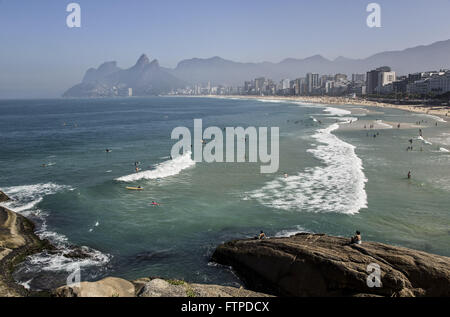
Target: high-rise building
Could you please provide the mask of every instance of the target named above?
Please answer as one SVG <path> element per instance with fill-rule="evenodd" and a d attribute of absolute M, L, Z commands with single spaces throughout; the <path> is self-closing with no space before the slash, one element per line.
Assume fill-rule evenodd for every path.
<path fill-rule="evenodd" d="M 283 81 L 282 79 L 280 83 L 281 85 L 281 89 L 284 90 L 289 89 L 290 87 L 290 80 L 288 79 L 283 79 Z"/>
<path fill-rule="evenodd" d="M 384 66 L 371 71 L 367 72 L 366 78 L 367 84 L 367 94 L 371 94 L 380 93 L 383 91 L 383 87 L 388 85 L 395 81 L 396 77 L 395 72 L 391 71 L 390 67 Z"/>
<path fill-rule="evenodd" d="M 352 82 L 355 83 L 363 83 L 365 80 L 365 74 L 352 74 Z"/>
<path fill-rule="evenodd" d="M 306 82 L 305 78 L 299 78 L 295 80 L 294 89 L 294 94 L 297 95 L 302 95 L 306 94 Z"/>
<path fill-rule="evenodd" d="M 261 93 L 264 92 L 265 88 L 264 90 L 265 79 L 264 77 L 260 77 L 255 79 L 255 89 L 257 93 Z"/>
<path fill-rule="evenodd" d="M 307 73 L 306 78 L 307 92 L 310 94 L 314 92 L 314 90 L 320 87 L 319 80 L 319 74 L 313 73 Z"/>
<path fill-rule="evenodd" d="M 334 78 L 335 81 L 346 81 L 347 79 L 347 75 L 338 73 L 338 74 L 335 75 Z"/>

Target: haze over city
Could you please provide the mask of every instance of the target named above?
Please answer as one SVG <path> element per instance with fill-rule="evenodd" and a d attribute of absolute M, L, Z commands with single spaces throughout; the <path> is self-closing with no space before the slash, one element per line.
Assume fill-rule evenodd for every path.
<path fill-rule="evenodd" d="M 368 1 L 355 0 L 348 3 L 321 1 L 226 1 L 197 1 L 190 3 L 183 1 L 172 1 L 168 3 L 153 1 L 112 2 L 108 1 L 80 1 L 82 28 L 68 28 L 65 23 L 69 1 L 41 1 L 37 2 L 0 0 L 0 39 L 3 44 L 0 53 L 0 98 L 59 97 L 68 88 L 80 80 L 88 68 L 95 67 L 106 61 L 115 60 L 121 68 L 134 64 L 137 56 L 144 52 L 159 61 L 161 66 L 173 68 L 182 60 L 195 57 L 204 58 L 217 56 L 238 62 L 278 62 L 288 57 L 303 58 L 317 54 L 332 60 L 340 56 L 351 58 L 364 58 L 379 52 L 404 49 L 450 38 L 450 29 L 446 21 L 450 6 L 448 1 L 436 0 L 433 7 L 424 2 L 415 1 L 413 7 L 410 1 L 378 1 L 381 7 L 382 28 L 369 28 L 366 24 Z"/>

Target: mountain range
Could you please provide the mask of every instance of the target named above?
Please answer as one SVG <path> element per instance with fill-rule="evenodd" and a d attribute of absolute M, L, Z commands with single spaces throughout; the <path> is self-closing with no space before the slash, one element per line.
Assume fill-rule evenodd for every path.
<path fill-rule="evenodd" d="M 64 93 L 64 97 L 90 97 L 113 96 L 119 88 L 133 88 L 133 95 L 153 95 L 166 93 L 173 89 L 185 87 L 185 85 L 211 82 L 212 85 L 229 85 L 233 86 L 242 85 L 244 81 L 259 77 L 270 78 L 277 81 L 286 78 L 292 79 L 305 76 L 306 73 L 311 72 L 322 74 L 330 74 L 343 73 L 349 75 L 353 73 L 363 73 L 380 66 L 389 66 L 399 75 L 423 71 L 450 68 L 450 40 L 446 40 L 427 45 L 423 45 L 403 50 L 382 52 L 363 59 L 354 59 L 339 57 L 333 60 L 327 59 L 320 55 L 316 55 L 302 59 L 290 58 L 285 59 L 278 63 L 269 62 L 251 63 L 244 63 L 227 60 L 217 56 L 205 59 L 195 58 L 181 61 L 174 69 L 161 67 L 156 59 L 151 62 L 145 54 L 141 56 L 133 67 L 124 70 L 118 67 L 116 62 L 105 62 L 96 69 L 92 68 L 87 71 L 81 83 L 71 88 Z"/>

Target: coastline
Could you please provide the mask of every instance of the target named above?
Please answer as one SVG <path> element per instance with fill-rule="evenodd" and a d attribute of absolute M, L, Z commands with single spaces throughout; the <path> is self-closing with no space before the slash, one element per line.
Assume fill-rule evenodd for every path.
<path fill-rule="evenodd" d="M 265 100 L 278 101 L 276 100 L 284 101 L 301 102 L 317 104 L 342 105 L 349 105 L 362 106 L 397 109 L 417 113 L 439 116 L 443 119 L 448 122 L 450 121 L 450 108 L 445 109 L 442 107 L 433 107 L 421 105 L 413 106 L 404 104 L 396 105 L 382 102 L 370 101 L 363 99 L 357 98 L 322 96 L 257 96 L 229 95 L 225 96 L 217 95 L 205 95 L 201 96 L 191 96 L 194 97 L 216 98 L 221 99 L 248 99 Z M 190 96 L 182 96 L 186 98 Z"/>
<path fill-rule="evenodd" d="M 15 281 L 12 275 L 16 266 L 22 262 L 28 256 L 37 253 L 45 249 L 51 249 L 53 248 L 47 240 L 41 240 L 34 232 L 35 226 L 30 220 L 4 207 L 0 207 L 0 297 L 7 297 L 40 296 L 43 292 L 36 292 L 30 291 Z"/>
<path fill-rule="evenodd" d="M 4 207 L 0 207 L 0 297 L 27 297 L 31 296 L 56 297 L 232 297 L 316 296 L 375 297 L 382 296 L 399 297 L 449 296 L 450 274 L 449 266 L 450 258 L 415 250 L 374 242 L 365 242 L 361 245 L 351 245 L 347 238 L 328 236 L 324 234 L 301 233 L 283 238 L 273 237 L 261 240 L 255 239 L 237 240 L 218 245 L 212 257 L 213 262 L 232 267 L 247 287 L 233 287 L 220 285 L 191 283 L 179 280 L 170 280 L 154 277 L 137 279 L 132 281 L 110 276 L 97 281 L 61 286 L 51 291 L 44 292 L 28 291 L 11 277 L 14 269 L 27 256 L 41 251 L 46 248 L 53 249 L 48 241 L 39 239 L 34 233 L 34 224 L 26 218 Z M 383 283 L 381 288 L 367 287 L 365 265 L 380 263 Z M 2 201 L 9 198 L 4 194 Z"/>

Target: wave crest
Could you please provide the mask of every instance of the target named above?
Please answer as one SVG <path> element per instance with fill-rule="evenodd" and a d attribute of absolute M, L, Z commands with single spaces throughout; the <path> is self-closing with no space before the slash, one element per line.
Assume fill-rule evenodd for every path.
<path fill-rule="evenodd" d="M 362 160 L 356 155 L 354 146 L 339 139 L 332 132 L 340 127 L 337 122 L 324 129 L 320 129 L 312 137 L 320 143 L 315 149 L 307 150 L 326 165 L 307 169 L 303 172 L 296 175 L 276 179 L 267 183 L 264 187 L 248 194 L 249 196 L 264 205 L 283 210 L 288 210 L 314 212 L 334 212 L 346 214 L 353 214 L 358 213 L 360 209 L 367 207 L 367 195 L 365 189 L 366 178 L 363 172 Z"/>
<path fill-rule="evenodd" d="M 127 182 L 131 182 L 143 179 L 154 179 L 163 178 L 179 174 L 182 170 L 186 169 L 195 165 L 195 161 L 191 160 L 191 152 L 184 153 L 185 154 L 171 160 L 168 160 L 158 164 L 154 170 L 143 171 L 125 176 L 117 178 L 117 181 Z"/>

